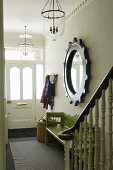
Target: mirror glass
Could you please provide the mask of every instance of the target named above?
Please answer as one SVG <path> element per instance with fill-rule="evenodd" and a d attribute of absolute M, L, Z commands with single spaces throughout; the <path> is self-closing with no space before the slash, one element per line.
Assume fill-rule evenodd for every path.
<path fill-rule="evenodd" d="M 88 54 L 87 49 L 84 45 L 82 41 L 83 40 L 79 40 L 79 42 L 75 37 L 72 43 L 69 43 L 69 47 L 66 54 L 64 65 L 64 84 L 65 86 L 66 94 L 69 98 L 70 99 L 70 103 L 75 103 L 73 104 L 78 105 L 78 103 L 82 102 L 87 89 L 88 89 L 89 79 L 90 76 L 89 71 L 89 58 Z"/>
<path fill-rule="evenodd" d="M 76 93 L 78 91 L 81 86 L 83 77 L 83 65 L 81 56 L 79 52 L 76 52 L 74 56 L 72 61 L 71 72 L 71 78 L 73 87 Z"/>

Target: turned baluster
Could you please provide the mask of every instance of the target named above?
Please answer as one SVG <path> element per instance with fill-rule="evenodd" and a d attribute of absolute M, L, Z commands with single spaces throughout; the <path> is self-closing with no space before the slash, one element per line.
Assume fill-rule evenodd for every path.
<path fill-rule="evenodd" d="M 100 164 L 101 170 L 105 170 L 105 90 L 102 90 L 101 106 L 101 145 L 100 160 Z"/>
<path fill-rule="evenodd" d="M 112 170 L 113 166 L 112 168 L 112 80 L 109 80 L 108 96 L 108 170 Z"/>
<path fill-rule="evenodd" d="M 88 156 L 87 153 L 87 116 L 85 116 L 84 119 L 84 170 L 87 170 L 87 164 L 88 166 L 87 162 L 88 158 L 86 157 Z"/>
<path fill-rule="evenodd" d="M 92 128 L 93 124 L 92 113 L 92 108 L 90 108 L 89 121 L 89 147 L 88 154 L 89 152 L 88 157 L 89 157 L 88 160 L 88 170 L 93 170 L 93 143 L 91 142 L 94 142 L 92 138 L 92 134 L 93 132 Z"/>
<path fill-rule="evenodd" d="M 74 156 L 75 154 L 74 163 L 74 170 L 78 170 L 78 130 L 76 128 L 75 132 L 75 136 L 74 145 Z"/>
<path fill-rule="evenodd" d="M 82 129 L 82 123 L 80 123 L 79 136 L 79 170 L 82 170 L 82 153 L 83 155 L 82 148 L 82 134 L 83 136 Z"/>
<path fill-rule="evenodd" d="M 99 121 L 98 123 L 99 117 L 99 110 L 98 103 L 98 99 L 96 99 L 95 104 L 95 155 L 94 164 L 94 168 L 95 170 L 99 170 Z"/>

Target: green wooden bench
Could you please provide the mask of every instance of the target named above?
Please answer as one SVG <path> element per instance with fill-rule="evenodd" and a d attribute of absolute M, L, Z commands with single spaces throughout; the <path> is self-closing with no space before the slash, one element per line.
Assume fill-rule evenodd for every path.
<path fill-rule="evenodd" d="M 72 115 L 74 116 L 65 113 L 63 112 L 47 112 L 46 115 L 46 128 L 45 143 L 47 144 L 48 142 L 53 140 L 53 136 L 54 138 L 54 139 L 58 140 L 60 143 L 64 145 L 65 143 L 65 141 L 60 139 L 58 136 L 58 133 L 67 129 L 73 126 L 73 125 L 77 119 L 78 116 L 76 115 Z"/>

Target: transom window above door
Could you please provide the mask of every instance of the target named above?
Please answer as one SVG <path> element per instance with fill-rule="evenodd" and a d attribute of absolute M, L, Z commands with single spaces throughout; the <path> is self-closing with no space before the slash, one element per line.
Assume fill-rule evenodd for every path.
<path fill-rule="evenodd" d="M 26 55 L 22 55 L 24 54 L 18 49 L 20 48 L 12 47 L 5 47 L 5 59 L 8 60 L 23 60 L 38 61 L 43 61 L 43 48 L 35 48 L 25 56 Z"/>
<path fill-rule="evenodd" d="M 6 48 L 5 54 L 6 64 L 6 76 L 7 94 L 7 99 L 10 100 L 25 100 L 40 99 L 42 94 L 44 78 L 44 66 L 43 53 L 43 49 L 35 49 L 34 57 L 31 62 L 31 58 L 27 58 L 28 60 L 23 59 L 25 58 L 19 58 L 18 50 L 14 48 L 10 48 Z M 14 49 L 14 52 L 13 50 Z"/>

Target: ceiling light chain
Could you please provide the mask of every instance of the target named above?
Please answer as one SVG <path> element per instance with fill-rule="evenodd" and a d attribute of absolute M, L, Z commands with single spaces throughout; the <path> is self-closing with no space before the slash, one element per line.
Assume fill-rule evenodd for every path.
<path fill-rule="evenodd" d="M 25 45 L 26 43 L 26 25 L 25 27 Z"/>
<path fill-rule="evenodd" d="M 58 0 L 56 0 L 57 6 L 58 4 L 58 9 L 62 9 L 62 8 Z"/>

